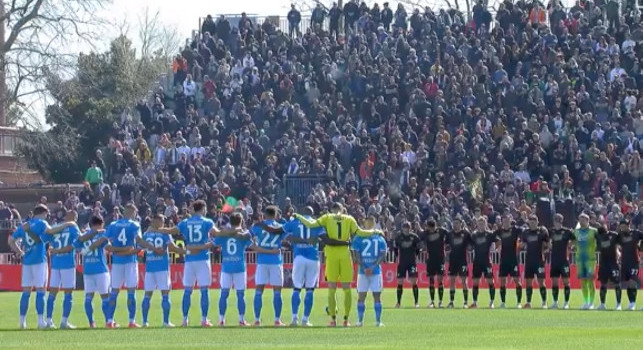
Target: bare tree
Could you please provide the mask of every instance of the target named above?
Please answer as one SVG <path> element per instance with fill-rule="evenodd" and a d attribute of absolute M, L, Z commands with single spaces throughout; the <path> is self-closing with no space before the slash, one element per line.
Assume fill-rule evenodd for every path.
<path fill-rule="evenodd" d="M 21 102 L 27 96 L 45 93 L 44 81 L 48 72 L 71 72 L 75 64 L 75 55 L 72 50 L 81 43 L 93 46 L 100 34 L 100 28 L 106 22 L 95 14 L 102 9 L 112 0 L 0 0 L 0 125 L 7 125 L 7 111 L 13 108 L 28 109 L 29 106 Z"/>
<path fill-rule="evenodd" d="M 179 52 L 182 40 L 178 32 L 177 28 L 163 24 L 160 18 L 160 10 L 152 13 L 148 6 L 138 18 L 138 38 L 140 42 L 140 49 L 142 58 L 160 57 L 169 59 L 173 55 Z"/>

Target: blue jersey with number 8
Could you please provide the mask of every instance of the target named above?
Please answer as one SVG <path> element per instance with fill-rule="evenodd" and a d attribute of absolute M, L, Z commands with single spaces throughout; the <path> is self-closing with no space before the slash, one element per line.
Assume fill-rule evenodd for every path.
<path fill-rule="evenodd" d="M 198 215 L 193 215 L 192 217 L 182 220 L 177 226 L 184 238 L 185 246 L 196 245 L 202 245 L 208 243 L 210 240 L 209 233 L 214 226 L 214 222 L 211 220 Z M 210 259 L 210 250 L 202 250 L 195 254 L 187 254 L 185 258 L 185 262 L 208 260 Z"/>
<path fill-rule="evenodd" d="M 251 231 L 253 236 L 256 237 L 258 246 L 265 249 L 280 249 L 285 234 L 275 234 L 264 231 L 259 226 L 254 226 Z M 282 264 L 282 255 L 281 252 L 278 254 L 267 254 L 257 253 L 257 264 L 280 265 Z M 275 220 L 265 220 L 264 223 L 269 226 L 277 228 L 281 226 Z"/>

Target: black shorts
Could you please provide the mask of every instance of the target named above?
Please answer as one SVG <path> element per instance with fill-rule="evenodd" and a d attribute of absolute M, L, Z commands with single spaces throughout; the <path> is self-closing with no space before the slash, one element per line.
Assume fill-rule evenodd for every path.
<path fill-rule="evenodd" d="M 570 269 L 569 264 L 566 262 L 561 264 L 551 265 L 550 270 L 550 277 L 553 278 L 569 278 L 570 274 Z"/>
<path fill-rule="evenodd" d="M 545 271 L 544 264 L 540 263 L 532 263 L 528 264 L 525 264 L 525 268 L 524 277 L 527 279 L 537 278 L 538 279 L 544 279 L 545 277 Z"/>
<path fill-rule="evenodd" d="M 519 272 L 518 265 L 517 261 L 513 260 L 508 260 L 510 261 L 502 261 L 500 264 L 499 273 L 499 277 L 504 277 L 508 276 L 517 277 L 519 276 Z"/>
<path fill-rule="evenodd" d="M 632 281 L 630 280 L 638 281 L 639 279 L 638 274 L 639 276 L 639 267 L 637 266 L 627 266 L 623 265 L 621 269 L 621 281 L 625 282 Z"/>
<path fill-rule="evenodd" d="M 609 282 L 616 284 L 620 284 L 620 269 L 618 265 L 613 263 L 609 264 L 603 264 L 599 265 L 598 276 L 599 281 L 601 284 L 605 284 Z"/>
<path fill-rule="evenodd" d="M 406 278 L 407 276 L 410 278 L 417 278 L 418 276 L 417 267 L 416 263 L 406 263 L 404 264 L 398 264 L 397 269 L 397 278 Z"/>
<path fill-rule="evenodd" d="M 453 261 L 449 263 L 449 276 L 455 276 L 468 277 L 468 264 L 465 262 Z"/>
<path fill-rule="evenodd" d="M 481 276 L 487 279 L 493 278 L 493 273 L 491 264 L 487 262 L 488 263 L 482 263 L 476 264 L 474 261 L 473 268 L 473 273 L 472 278 L 481 278 Z"/>
<path fill-rule="evenodd" d="M 437 275 L 439 276 L 443 276 L 445 271 L 445 267 L 444 260 L 440 260 L 442 261 L 436 259 L 435 261 L 429 260 L 426 261 L 426 275 L 430 277 L 433 276 Z"/>

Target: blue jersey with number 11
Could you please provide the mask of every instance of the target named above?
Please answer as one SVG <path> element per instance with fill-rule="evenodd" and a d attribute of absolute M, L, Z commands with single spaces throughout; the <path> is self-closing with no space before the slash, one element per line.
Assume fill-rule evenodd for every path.
<path fill-rule="evenodd" d="M 273 234 L 263 230 L 259 226 L 254 226 L 251 231 L 253 236 L 257 237 L 257 245 L 262 248 L 267 249 L 277 249 L 281 248 L 282 241 L 286 234 Z M 281 252 L 278 254 L 267 254 L 257 253 L 257 264 L 280 265 L 282 264 L 282 255 Z M 281 226 L 275 220 L 265 220 L 264 223 L 269 226 L 277 228 Z"/>
<path fill-rule="evenodd" d="M 376 234 L 366 237 L 361 237 L 359 236 L 355 237 L 351 245 L 352 249 L 357 251 L 360 257 L 362 264 L 359 265 L 359 274 L 364 274 L 363 268 L 373 268 L 373 274 L 376 275 L 381 274 L 381 270 L 380 265 L 374 266 L 375 263 L 380 255 L 381 254 L 386 252 L 387 248 L 386 242 L 382 236 L 378 234 Z"/>
<path fill-rule="evenodd" d="M 214 222 L 211 220 L 198 215 L 193 215 L 192 217 L 182 220 L 177 226 L 184 238 L 185 246 L 194 245 L 200 245 L 207 244 L 210 240 L 209 233 L 214 226 Z M 186 262 L 208 260 L 210 259 L 210 250 L 203 250 L 195 254 L 190 254 L 186 255 L 185 260 Z"/>
<path fill-rule="evenodd" d="M 136 237 L 141 236 L 141 231 L 140 224 L 136 221 L 125 218 L 122 218 L 110 224 L 106 230 L 105 235 L 109 240 L 113 247 L 121 248 L 126 247 L 135 247 L 136 243 Z M 136 255 L 121 256 L 117 255 L 112 255 L 112 264 L 119 264 L 136 263 L 137 259 Z"/>
<path fill-rule="evenodd" d="M 298 238 L 303 239 L 317 238 L 324 232 L 323 228 L 309 228 L 302 224 L 297 218 L 286 223 L 283 227 L 284 232 L 289 236 L 291 235 Z M 301 243 L 293 243 L 293 251 L 294 257 L 301 256 L 307 259 L 316 261 L 319 260 L 319 244 Z M 312 220 L 309 216 L 305 218 Z"/>
<path fill-rule="evenodd" d="M 214 244 L 221 247 L 222 255 L 222 266 L 221 271 L 225 273 L 240 273 L 246 271 L 245 256 L 245 249 L 251 245 L 250 239 L 243 240 L 232 237 L 216 237 L 213 241 Z"/>

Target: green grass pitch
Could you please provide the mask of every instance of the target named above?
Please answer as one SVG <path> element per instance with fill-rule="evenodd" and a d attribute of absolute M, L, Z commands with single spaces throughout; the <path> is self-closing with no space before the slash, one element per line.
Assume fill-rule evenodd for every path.
<path fill-rule="evenodd" d="M 18 306 L 20 293 L 0 293 L 0 349 L 7 349 L 146 349 L 202 349 L 206 348 L 247 349 L 428 349 L 614 349 L 643 349 L 643 311 L 577 311 L 581 303 L 580 291 L 574 291 L 572 295 L 572 310 L 541 310 L 538 290 L 534 289 L 534 310 L 516 310 L 514 290 L 507 291 L 508 309 L 487 310 L 488 294 L 487 289 L 480 289 L 480 309 L 462 309 L 462 292 L 457 290 L 456 309 L 427 309 L 428 298 L 426 289 L 420 292 L 421 309 L 412 308 L 412 291 L 405 290 L 402 309 L 394 309 L 395 290 L 386 290 L 383 295 L 384 307 L 383 316 L 384 328 L 375 328 L 371 297 L 367 298 L 367 308 L 364 328 L 326 328 L 328 318 L 325 313 L 327 290 L 318 290 L 315 294 L 315 303 L 311 320 L 315 327 L 309 329 L 264 327 L 240 329 L 237 325 L 236 295 L 231 293 L 228 304 L 226 329 L 203 329 L 198 326 L 200 318 L 199 292 L 193 294 L 191 321 L 194 326 L 187 329 L 158 329 L 161 324 L 160 298 L 158 292 L 153 299 L 150 314 L 151 328 L 134 330 L 126 329 L 111 330 L 103 329 L 103 318 L 98 297 L 94 299 L 95 316 L 100 329 L 88 330 L 83 304 L 84 296 L 80 291 L 74 295 L 74 306 L 70 321 L 81 328 L 75 331 L 47 330 L 18 330 Z M 272 291 L 265 291 L 262 320 L 266 326 L 273 322 Z M 181 291 L 173 291 L 171 319 L 176 325 L 181 323 Z M 122 324 L 127 322 L 126 295 L 121 292 L 116 319 Z M 218 319 L 218 290 L 211 290 L 210 318 L 214 324 Z M 291 290 L 284 290 L 283 322 L 289 323 L 291 317 L 290 306 Z M 36 322 L 33 292 L 27 321 L 30 328 L 35 328 Z M 246 297 L 248 321 L 253 322 L 252 300 L 255 291 L 249 290 Z M 57 324 L 60 320 L 62 296 L 58 296 L 54 319 Z M 352 293 L 354 300 L 350 321 L 354 324 L 356 320 L 356 293 Z M 614 293 L 608 292 L 608 308 L 614 308 Z M 341 312 L 343 294 L 338 292 L 338 304 Z M 143 293 L 139 291 L 136 302 L 141 303 Z M 137 319 L 141 323 L 140 304 Z M 624 294 L 624 306 L 628 302 Z M 445 301 L 449 294 L 445 290 Z"/>

